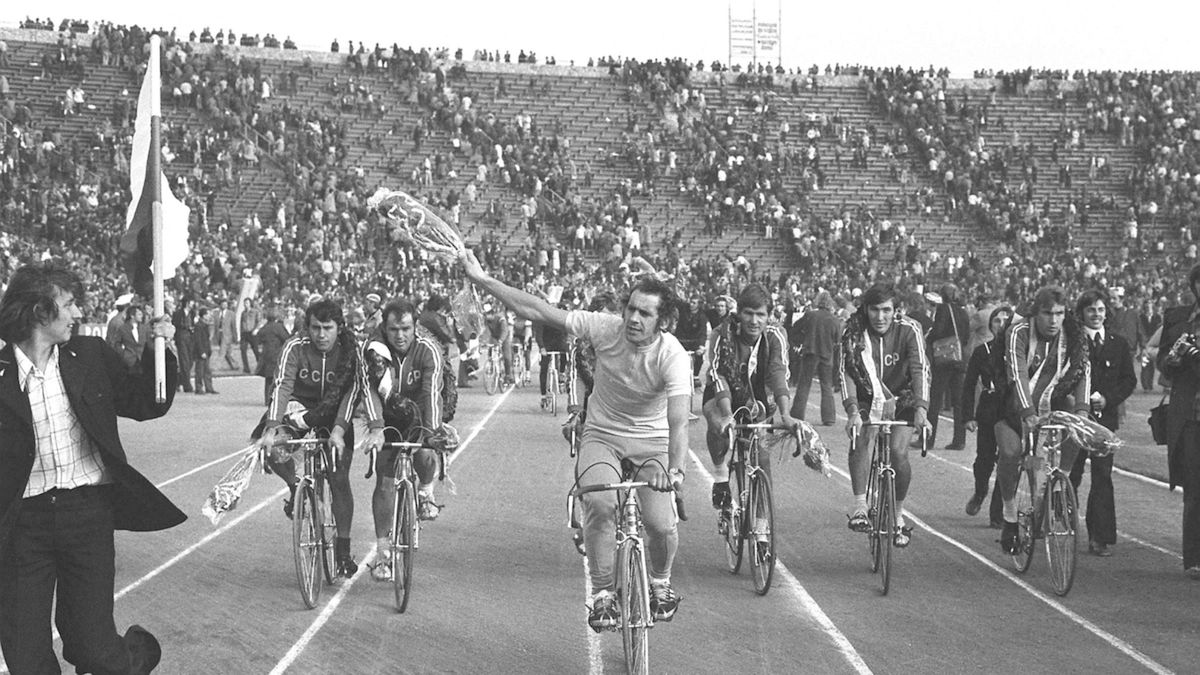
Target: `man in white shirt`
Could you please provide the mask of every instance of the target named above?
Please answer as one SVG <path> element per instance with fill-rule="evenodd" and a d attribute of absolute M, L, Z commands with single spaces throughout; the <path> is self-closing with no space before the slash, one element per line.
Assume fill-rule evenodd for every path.
<path fill-rule="evenodd" d="M 681 600 L 670 584 L 671 567 L 678 544 L 677 519 L 674 501 L 667 492 L 682 484 L 688 449 L 688 405 L 692 390 L 690 355 L 667 330 L 678 307 L 672 287 L 652 277 L 645 277 L 633 285 L 620 317 L 598 312 L 566 311 L 489 276 L 471 252 L 460 257 L 468 278 L 515 312 L 588 341 L 596 350 L 594 387 L 587 401 L 587 417 L 577 459 L 577 483 L 580 487 L 617 481 L 622 460 L 629 460 L 636 468 L 634 479 L 650 482 L 651 489 L 643 488 L 637 493 L 646 533 L 651 589 L 651 610 L 658 621 L 670 621 Z M 613 548 L 617 512 L 616 493 L 605 491 L 583 495 L 583 532 L 594 594 L 588 623 L 596 632 L 617 626 L 617 600 L 614 593 Z"/>

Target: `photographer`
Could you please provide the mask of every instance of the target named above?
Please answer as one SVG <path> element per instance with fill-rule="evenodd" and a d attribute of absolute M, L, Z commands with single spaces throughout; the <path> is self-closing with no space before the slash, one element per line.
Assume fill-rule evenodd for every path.
<path fill-rule="evenodd" d="M 1167 419 L 1167 433 L 1169 482 L 1172 489 L 1177 485 L 1182 487 L 1184 500 L 1182 533 L 1183 565 L 1189 579 L 1200 581 L 1200 417 L 1197 413 L 1197 398 L 1200 393 L 1200 350 L 1197 346 L 1197 335 L 1200 331 L 1200 264 L 1193 267 L 1188 276 L 1188 285 L 1193 297 L 1193 304 L 1168 309 L 1164 314 L 1161 345 L 1171 347 L 1160 350 L 1157 364 L 1160 372 L 1172 382 Z"/>

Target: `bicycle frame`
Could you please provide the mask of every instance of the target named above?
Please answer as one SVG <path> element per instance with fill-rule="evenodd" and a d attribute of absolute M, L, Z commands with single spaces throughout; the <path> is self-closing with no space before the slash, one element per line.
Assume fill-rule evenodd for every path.
<path fill-rule="evenodd" d="M 1042 424 L 1025 437 L 1025 452 L 1022 459 L 1022 469 L 1028 476 L 1031 494 L 1035 500 L 1031 514 L 1017 514 L 1032 519 L 1025 531 L 1029 536 L 1022 541 L 1020 555 L 1024 556 L 1023 562 L 1014 556 L 1018 571 L 1026 571 L 1034 549 L 1032 539 L 1040 535 L 1044 538 L 1055 594 L 1065 597 L 1073 584 L 1076 559 L 1077 531 L 1077 506 L 1076 495 L 1068 474 L 1061 466 L 1062 446 L 1067 436 L 1067 426 L 1059 424 Z M 1045 481 L 1039 488 L 1036 483 L 1039 463 Z"/>
<path fill-rule="evenodd" d="M 911 425 L 907 422 L 898 420 L 864 421 L 864 428 L 875 427 L 876 431 L 869 468 L 866 498 L 870 523 L 869 542 L 872 564 L 872 572 L 879 572 L 882 594 L 886 595 L 890 589 L 891 554 L 897 529 L 896 525 L 895 482 L 896 473 L 891 461 L 891 441 L 893 428 Z M 856 445 L 860 437 L 856 436 L 852 440 Z"/>
<path fill-rule="evenodd" d="M 389 559 L 392 566 L 392 577 L 397 611 L 402 613 L 406 611 L 411 592 L 415 552 L 419 549 L 420 524 L 416 512 L 416 499 L 418 483 L 412 457 L 413 453 L 425 446 L 421 443 L 407 442 L 384 442 L 379 450 L 397 450 L 393 466 L 393 477 L 394 495 Z M 367 477 L 371 477 L 377 455 L 373 450 Z"/>
<path fill-rule="evenodd" d="M 315 607 L 320 597 L 322 574 L 327 585 L 334 580 L 333 539 L 337 534 L 330 507 L 331 496 L 326 489 L 324 478 L 328 466 L 336 469 L 336 464 L 328 457 L 329 449 L 327 437 L 317 437 L 314 430 L 308 437 L 282 441 L 274 445 L 294 449 L 289 454 L 292 459 L 297 453 L 302 455 L 292 496 L 293 512 L 293 549 L 297 580 L 304 603 L 310 609 Z M 321 565 L 320 575 L 317 569 L 318 558 Z"/>
<path fill-rule="evenodd" d="M 760 459 L 761 445 L 760 434 L 777 430 L 792 431 L 788 428 L 767 422 L 731 424 L 726 431 L 729 451 L 728 465 L 731 484 L 736 478 L 737 486 L 736 494 L 731 486 L 730 514 L 726 529 L 727 560 L 731 573 L 737 573 L 740 567 L 744 541 L 746 551 L 750 552 L 750 567 L 757 594 L 764 595 L 769 590 L 776 560 L 775 551 L 771 475 Z"/>

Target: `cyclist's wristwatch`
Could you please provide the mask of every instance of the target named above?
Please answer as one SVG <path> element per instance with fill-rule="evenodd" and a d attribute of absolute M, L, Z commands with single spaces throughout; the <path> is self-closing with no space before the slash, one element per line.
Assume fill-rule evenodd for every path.
<path fill-rule="evenodd" d="M 668 470 L 668 474 L 671 478 L 673 482 L 677 481 L 682 482 L 685 477 L 685 473 L 683 469 L 677 468 L 671 468 Z"/>

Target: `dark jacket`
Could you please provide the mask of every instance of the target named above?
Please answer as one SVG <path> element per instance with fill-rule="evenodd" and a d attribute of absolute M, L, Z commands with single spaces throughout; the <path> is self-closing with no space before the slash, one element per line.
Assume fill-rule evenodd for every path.
<path fill-rule="evenodd" d="M 998 339 L 994 339 L 977 347 L 972 353 L 968 361 L 962 392 L 962 410 L 966 412 L 964 422 L 974 420 L 980 425 L 994 425 L 1001 417 L 1001 401 L 997 386 L 996 363 L 992 353 L 998 347 Z M 976 385 L 981 387 L 976 406 Z"/>
<path fill-rule="evenodd" d="M 117 327 L 112 345 L 127 367 L 132 369 L 138 366 L 147 342 L 147 329 L 145 325 L 138 326 L 138 334 L 135 340 L 132 324 L 127 321 Z"/>
<path fill-rule="evenodd" d="M 60 347 L 59 366 L 68 399 L 83 429 L 96 445 L 114 483 L 114 528 L 123 530 L 146 531 L 166 529 L 182 523 L 187 517 L 148 480 L 129 464 L 118 433 L 117 416 L 143 421 L 160 417 L 170 409 L 178 380 L 176 360 L 172 352 L 167 351 L 166 383 L 167 401 L 161 404 L 155 402 L 155 379 L 152 367 L 139 374 L 131 373 L 116 353 L 99 337 L 76 336 Z M 11 344 L 0 350 L 0 556 L 5 548 L 13 524 L 21 508 L 22 496 L 30 475 L 36 450 L 31 408 L 27 394 L 20 389 L 18 368 Z M 142 360 L 153 362 L 152 344 L 148 344 Z"/>
<path fill-rule="evenodd" d="M 197 321 L 194 325 L 194 352 L 198 358 L 207 358 L 211 356 L 212 346 L 212 336 L 211 325 L 205 321 Z"/>
<path fill-rule="evenodd" d="M 1114 332 L 1106 330 L 1104 339 L 1098 350 L 1091 351 L 1090 355 L 1092 392 L 1097 392 L 1104 396 L 1106 403 L 1098 418 L 1099 422 L 1108 429 L 1115 431 L 1118 427 L 1119 405 L 1131 395 L 1138 383 L 1133 364 L 1132 348 L 1124 338 Z"/>
<path fill-rule="evenodd" d="M 967 345 L 971 337 L 970 318 L 965 308 L 960 304 L 954 303 L 938 304 L 934 312 L 931 326 L 928 330 L 927 339 L 927 346 L 932 366 L 939 369 L 944 368 L 961 370 L 967 366 L 962 360 L 955 365 L 951 365 L 935 362 L 933 355 L 933 342 L 958 334 L 962 354 L 967 357 Z"/>
<path fill-rule="evenodd" d="M 819 308 L 810 310 L 803 315 L 794 327 L 794 337 L 800 342 L 794 342 L 792 346 L 800 346 L 802 355 L 815 355 L 822 364 L 833 364 L 834 355 L 841 333 L 841 325 L 838 319 L 828 310 Z"/>
<path fill-rule="evenodd" d="M 283 346 L 291 336 L 282 322 L 277 319 L 266 323 L 258 332 L 256 338 L 259 342 L 261 348 L 257 374 L 271 380 L 275 376 Z"/>
<path fill-rule="evenodd" d="M 1178 361 L 1170 358 L 1173 347 L 1183 334 L 1192 332 L 1190 317 L 1193 311 L 1199 308 L 1195 305 L 1171 308 L 1164 313 L 1163 330 L 1157 363 L 1160 372 L 1172 381 L 1167 418 L 1167 436 L 1169 481 L 1171 488 L 1181 485 L 1184 475 L 1181 450 L 1183 430 L 1186 422 L 1195 420 L 1193 408 L 1200 383 L 1200 359 L 1188 358 Z"/>

